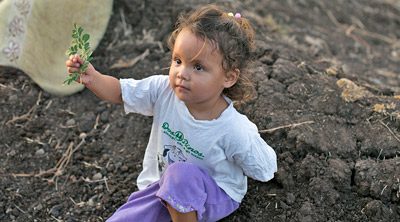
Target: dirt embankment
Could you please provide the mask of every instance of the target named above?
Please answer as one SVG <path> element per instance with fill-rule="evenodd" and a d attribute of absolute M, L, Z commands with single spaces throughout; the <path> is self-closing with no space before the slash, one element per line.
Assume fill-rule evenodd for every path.
<path fill-rule="evenodd" d="M 396 0 L 334 1 L 286 1 L 246 1 L 241 3 L 233 1 L 224 3 L 253 21 L 257 30 L 257 49 L 253 71 L 258 94 L 257 99 L 239 109 L 258 125 L 263 138 L 278 152 L 279 171 L 271 182 L 263 183 L 250 180 L 248 193 L 239 210 L 222 221 L 400 221 L 400 72 L 400 2 Z M 144 151 L 150 131 L 151 118 L 133 114 L 125 115 L 121 106 L 113 105 L 101 101 L 87 90 L 68 97 L 56 97 L 44 92 L 23 73 L 15 69 L 0 67 L 0 151 L 0 213 L 0 221 L 104 221 L 136 189 L 135 180 L 140 171 Z M 99 70 L 120 78 L 130 77 L 141 78 L 157 73 L 166 73 L 170 56 L 165 41 L 178 13 L 200 4 L 186 1 L 135 1 L 121 0 L 114 3 L 114 12 L 104 38 L 95 52 L 93 62 Z M 133 65 L 135 58 L 141 58 Z"/>

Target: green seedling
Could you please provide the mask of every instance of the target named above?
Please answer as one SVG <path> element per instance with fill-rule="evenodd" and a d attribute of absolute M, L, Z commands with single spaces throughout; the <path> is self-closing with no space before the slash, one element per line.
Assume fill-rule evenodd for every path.
<path fill-rule="evenodd" d="M 78 54 L 80 57 L 84 62 L 79 68 L 79 72 L 74 72 L 67 76 L 66 80 L 63 83 L 68 85 L 75 81 L 85 72 L 88 67 L 89 64 L 92 59 L 91 55 L 92 53 L 89 42 L 90 36 L 89 34 L 85 33 L 83 28 L 74 24 L 74 27 L 72 31 L 72 38 L 71 45 L 67 51 L 66 50 L 66 54 L 68 57 L 72 55 Z"/>

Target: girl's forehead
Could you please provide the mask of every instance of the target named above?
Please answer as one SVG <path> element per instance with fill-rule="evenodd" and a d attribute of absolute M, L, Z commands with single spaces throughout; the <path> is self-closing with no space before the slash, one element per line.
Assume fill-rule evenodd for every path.
<path fill-rule="evenodd" d="M 175 53 L 182 54 L 180 53 L 190 54 L 193 56 L 192 60 L 194 60 L 198 57 L 207 56 L 220 56 L 220 52 L 219 51 L 216 43 L 208 39 L 199 36 L 192 32 L 190 29 L 185 28 L 180 31 L 180 32 L 177 36 L 174 46 L 173 53 Z"/>

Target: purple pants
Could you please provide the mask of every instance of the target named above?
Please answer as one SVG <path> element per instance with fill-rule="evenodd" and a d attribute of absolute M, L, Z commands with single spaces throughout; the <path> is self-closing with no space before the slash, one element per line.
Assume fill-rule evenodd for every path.
<path fill-rule="evenodd" d="M 170 222 L 171 218 L 167 209 L 162 201 L 166 202 L 175 209 L 181 213 L 185 213 L 193 211 L 197 212 L 198 221 L 217 221 L 227 216 L 233 212 L 239 207 L 239 203 L 230 198 L 215 182 L 204 170 L 191 163 L 177 162 L 169 166 L 159 181 L 150 185 L 145 189 L 132 193 L 125 204 L 120 207 L 106 222 L 129 222 L 133 221 L 150 222 Z"/>

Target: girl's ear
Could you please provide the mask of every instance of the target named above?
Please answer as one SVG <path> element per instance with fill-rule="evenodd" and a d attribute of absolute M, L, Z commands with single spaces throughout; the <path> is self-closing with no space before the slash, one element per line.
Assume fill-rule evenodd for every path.
<path fill-rule="evenodd" d="M 240 73 L 240 70 L 236 68 L 232 70 L 227 72 L 226 75 L 224 83 L 224 88 L 229 88 L 233 86 L 237 81 L 239 77 Z"/>

